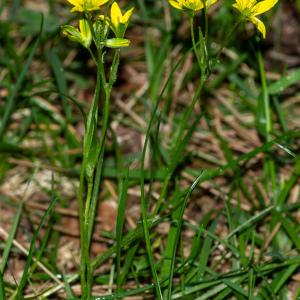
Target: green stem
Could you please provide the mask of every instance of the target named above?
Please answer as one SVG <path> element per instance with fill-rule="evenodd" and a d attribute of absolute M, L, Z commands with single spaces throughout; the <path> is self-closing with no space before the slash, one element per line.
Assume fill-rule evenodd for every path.
<path fill-rule="evenodd" d="M 263 99 L 264 107 L 264 113 L 266 122 L 265 126 L 266 136 L 266 140 L 268 143 L 271 139 L 271 137 L 272 124 L 271 119 L 270 102 L 267 85 L 265 72 L 263 58 L 261 52 L 258 52 L 258 59 L 260 74 L 262 86 Z"/>
<path fill-rule="evenodd" d="M 109 113 L 109 101 L 111 96 L 107 95 L 104 107 L 103 124 L 101 136 L 101 141 L 99 157 L 93 184 L 93 190 L 91 200 L 91 204 L 89 212 L 89 219 L 86 227 L 87 241 L 86 240 L 88 250 L 90 250 L 92 239 L 94 224 L 96 213 L 98 201 L 98 196 L 100 188 L 101 181 L 103 168 L 105 143 L 106 137 L 106 133 L 108 125 Z M 93 281 L 93 269 L 89 262 L 87 268 L 87 289 L 90 296 L 91 294 L 92 287 Z"/>
<path fill-rule="evenodd" d="M 194 15 L 193 15 L 189 17 L 190 24 L 191 36 L 193 47 L 194 53 L 196 57 L 199 67 L 201 70 L 202 62 L 201 64 L 201 59 L 197 50 L 197 45 L 195 41 L 195 37 L 194 24 Z"/>
<path fill-rule="evenodd" d="M 88 181 L 87 194 L 85 206 L 84 225 L 85 240 L 83 245 L 82 246 L 84 249 L 84 262 L 86 274 L 86 283 L 85 285 L 86 291 L 85 291 L 87 299 L 89 299 L 90 292 L 89 281 L 88 276 L 89 278 L 89 264 L 90 266 L 89 257 L 89 252 L 90 248 L 88 243 L 87 242 L 88 237 L 87 233 L 90 220 L 90 209 L 91 201 L 93 186 L 93 181 L 89 182 Z"/>
<path fill-rule="evenodd" d="M 83 252 L 83 259 L 85 275 L 86 282 L 85 283 L 85 288 L 83 296 L 84 296 L 83 299 L 89 299 L 90 295 L 89 282 L 88 278 L 89 270 L 89 264 L 90 266 L 89 259 L 89 246 L 86 241 L 87 241 L 87 236 L 89 220 L 89 210 L 91 199 L 93 185 L 92 182 L 88 182 L 87 191 L 86 201 L 85 204 L 84 225 L 84 243 L 82 244 Z"/>
<path fill-rule="evenodd" d="M 272 124 L 271 115 L 270 100 L 266 78 L 263 57 L 259 50 L 257 54 L 258 58 L 258 61 L 261 80 L 262 90 L 262 95 L 264 115 L 265 127 L 265 136 L 266 142 L 270 142 L 272 139 L 271 133 L 272 131 Z M 276 167 L 271 155 L 267 155 L 265 162 L 265 167 L 266 177 L 270 183 L 270 191 L 272 195 L 276 194 L 277 187 L 276 172 Z M 276 197 L 271 197 L 272 199 L 276 199 Z"/>
<path fill-rule="evenodd" d="M 103 88 L 105 93 L 109 92 L 106 90 L 108 89 L 107 84 L 105 72 L 103 58 L 103 50 L 102 48 L 98 50 L 98 60 L 100 76 L 101 81 L 102 85 Z"/>
<path fill-rule="evenodd" d="M 243 21 L 243 19 L 240 19 L 240 20 L 236 22 L 232 28 L 228 33 L 224 40 L 223 44 L 221 44 L 219 49 L 215 57 L 215 62 L 219 62 L 218 61 L 222 52 L 227 45 L 231 38 L 232 38 L 233 34 L 237 29 L 237 28 Z"/>
<path fill-rule="evenodd" d="M 99 68 L 100 75 L 102 84 L 104 89 L 105 97 L 103 112 L 103 116 L 101 132 L 100 141 L 99 151 L 98 162 L 96 169 L 96 174 L 94 180 L 93 195 L 92 193 L 90 212 L 89 216 L 88 239 L 88 245 L 90 245 L 91 241 L 93 227 L 98 195 L 102 174 L 104 155 L 106 136 L 108 126 L 109 118 L 110 99 L 112 87 L 114 82 L 111 81 L 112 74 L 116 74 L 118 67 L 118 58 L 119 52 L 118 49 L 115 53 L 114 59 L 112 63 L 110 81 L 111 82 L 107 83 L 105 77 L 104 67 L 102 63 L 102 51 L 99 51 L 99 61 L 101 58 L 101 62 Z"/>
<path fill-rule="evenodd" d="M 87 193 L 85 205 L 85 211 L 84 218 L 85 224 L 88 224 L 89 220 L 89 215 L 91 203 L 92 192 L 93 188 L 93 183 L 91 180 L 89 183 L 88 181 L 87 188 Z"/>
<path fill-rule="evenodd" d="M 94 54 L 90 48 L 87 48 L 96 66 L 98 65 L 98 63 Z"/>
<path fill-rule="evenodd" d="M 106 132 L 107 132 L 109 116 L 110 92 L 106 94 L 104 106 L 102 126 L 101 133 L 101 138 L 100 149 L 96 171 L 93 184 L 93 191 L 91 199 L 91 204 L 89 212 L 89 216 L 88 231 L 87 233 L 88 237 L 87 244 L 88 242 L 88 247 L 90 247 L 92 236 L 94 221 L 96 210 L 98 196 L 102 174 L 103 165 L 104 157 L 104 152 L 106 137 Z"/>
<path fill-rule="evenodd" d="M 150 133 L 156 115 L 155 113 L 158 106 L 159 101 L 157 99 L 156 106 L 154 112 L 151 117 L 147 130 L 145 142 L 143 148 L 141 162 L 141 208 L 142 222 L 145 241 L 148 258 L 155 286 L 157 299 L 163 300 L 163 297 L 158 276 L 152 251 L 152 247 L 150 237 L 148 218 L 148 205 L 146 200 L 144 187 L 145 159 L 147 149 L 149 141 Z"/>
<path fill-rule="evenodd" d="M 105 145 L 106 138 L 109 121 L 109 114 L 111 91 L 113 84 L 111 80 L 108 84 L 106 81 L 104 66 L 102 60 L 102 51 L 98 51 L 98 70 L 100 74 L 102 86 L 104 91 L 105 97 L 104 103 L 102 125 L 101 132 L 99 149 L 99 153 L 97 161 L 96 173 L 93 180 L 93 183 L 91 199 L 88 216 L 88 219 L 86 223 L 86 246 L 89 252 L 91 247 L 94 224 L 98 201 L 98 197 L 100 188 L 102 175 L 104 159 Z M 88 261 L 87 268 L 87 281 L 86 288 L 88 292 L 88 299 L 90 299 L 92 289 L 93 279 L 93 268 Z M 111 75 L 117 73 L 118 65 L 118 60 L 116 57 L 113 61 L 111 69 Z M 119 51 L 117 49 L 115 57 L 119 55 Z"/>
<path fill-rule="evenodd" d="M 82 164 L 80 176 L 79 195 L 79 217 L 80 235 L 81 247 L 80 262 L 81 260 L 80 267 L 80 275 L 82 292 L 86 290 L 86 285 L 85 287 L 86 281 L 86 269 L 85 258 L 84 260 L 86 250 L 84 248 L 85 243 L 84 222 L 84 213 L 83 215 L 84 209 L 83 197 L 84 189 L 84 185 L 85 169 L 84 164 Z"/>
<path fill-rule="evenodd" d="M 205 43 L 207 49 L 208 46 L 208 30 L 209 26 L 208 17 L 208 10 L 206 6 L 204 7 L 205 23 Z M 205 6 L 205 3 L 204 4 Z"/>
<path fill-rule="evenodd" d="M 86 170 L 87 160 L 89 156 L 89 153 L 84 153 L 83 163 L 82 163 L 80 183 L 79 210 L 80 223 L 81 245 L 81 275 L 82 295 L 82 299 L 90 299 L 91 295 L 91 285 L 88 277 L 89 277 L 90 264 L 89 259 L 90 244 L 89 241 L 90 240 L 88 231 L 89 227 L 91 213 L 90 212 L 93 199 L 93 179 L 94 175 L 89 174 L 87 179 L 86 178 Z M 102 61 L 102 51 L 98 49 L 97 77 L 97 79 L 93 101 L 89 112 L 88 117 L 86 128 L 85 137 L 89 137 L 95 134 L 96 126 L 98 118 L 98 108 L 101 91 L 103 83 L 102 73 L 104 69 Z M 83 199 L 83 195 L 85 187 L 85 178 L 87 181 L 87 194 L 85 203 L 84 207 Z M 92 151 L 94 150 L 88 149 L 87 151 Z M 94 123 L 94 126 L 90 125 Z"/>

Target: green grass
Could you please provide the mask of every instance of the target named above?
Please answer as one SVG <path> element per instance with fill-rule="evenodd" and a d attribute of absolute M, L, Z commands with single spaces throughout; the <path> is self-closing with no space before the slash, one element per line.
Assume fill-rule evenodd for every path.
<path fill-rule="evenodd" d="M 231 35 L 217 62 L 212 59 L 237 19 L 237 14 L 230 9 L 230 0 L 209 14 L 209 44 L 206 52 L 204 40 L 197 27 L 205 28 L 205 18 L 200 14 L 196 16 L 194 31 L 189 31 L 188 17 L 170 7 L 167 2 L 136 0 L 133 20 L 126 35 L 131 41 L 131 46 L 122 50 L 119 65 L 117 50 L 115 58 L 109 50 L 99 55 L 105 57 L 105 70 L 98 65 L 98 73 L 111 71 L 106 91 L 99 88 L 94 99 L 93 113 L 98 111 L 96 119 L 89 115 L 96 78 L 96 68 L 87 51 L 60 35 L 60 25 L 69 24 L 72 18 L 65 1 L 44 1 L 41 5 L 48 13 L 43 15 L 18 1 L 5 1 L 0 4 L 0 290 L 0 299 L 81 299 L 80 282 L 87 300 L 93 284 L 93 299 L 120 299 L 133 297 L 163 299 L 206 299 L 297 300 L 300 296 L 299 181 L 300 171 L 299 90 L 300 68 L 288 62 L 272 57 L 272 50 L 284 57 L 293 56 L 280 44 L 289 42 L 281 36 L 278 43 L 278 24 L 267 28 L 268 41 L 261 41 L 255 33 L 241 25 Z M 85 206 L 85 194 L 84 175 L 88 167 L 94 168 L 96 174 L 88 188 L 90 205 Z M 284 5 L 289 5 L 299 15 L 299 3 L 282 2 L 268 17 L 285 15 Z M 108 68 L 113 60 L 119 68 L 117 76 Z M 112 210 L 100 212 L 99 207 L 106 202 Z M 91 134 L 84 139 L 82 133 L 84 124 Z M 78 219 L 84 224 L 83 233 L 79 230 Z M 112 218 L 107 222 L 106 214 L 112 213 Z M 110 88 L 116 80 L 110 97 Z"/>

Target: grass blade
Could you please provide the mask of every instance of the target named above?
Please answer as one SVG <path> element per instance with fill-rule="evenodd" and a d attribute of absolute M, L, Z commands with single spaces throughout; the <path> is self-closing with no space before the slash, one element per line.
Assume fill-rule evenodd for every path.
<path fill-rule="evenodd" d="M 41 22 L 41 28 L 40 33 L 38 37 L 33 45 L 31 50 L 30 51 L 28 58 L 14 86 L 11 90 L 9 94 L 8 98 L 6 102 L 5 109 L 2 119 L 0 129 L 0 140 L 2 139 L 6 129 L 9 122 L 9 120 L 15 106 L 17 100 L 17 96 L 20 91 L 22 85 L 24 81 L 26 75 L 33 60 L 36 51 L 41 39 L 41 35 L 43 26 L 43 17 L 42 15 Z"/>
<path fill-rule="evenodd" d="M 183 219 L 184 213 L 188 203 L 188 201 L 191 195 L 194 190 L 198 185 L 201 179 L 202 174 L 201 173 L 198 177 L 190 187 L 188 190 L 186 195 L 180 208 L 178 216 L 178 220 L 176 220 L 175 227 L 174 235 L 172 239 L 171 240 L 173 246 L 169 273 L 168 290 L 167 299 L 171 300 L 172 292 L 172 286 L 173 282 L 174 270 L 175 266 L 177 249 L 181 233 L 183 223 Z"/>
<path fill-rule="evenodd" d="M 123 182 L 121 189 L 121 191 L 118 202 L 117 222 L 116 223 L 116 250 L 117 272 L 117 295 L 120 293 L 121 289 L 121 278 L 122 280 L 121 273 L 121 245 L 123 233 L 123 229 L 125 220 L 126 204 L 128 188 L 128 186 L 129 168 L 128 168 L 126 177 Z"/>
<path fill-rule="evenodd" d="M 273 281 L 272 280 L 271 286 L 274 291 L 275 294 L 278 293 L 284 284 L 293 274 L 299 267 L 300 266 L 296 264 L 290 266 L 286 269 L 278 273 Z"/>
<path fill-rule="evenodd" d="M 3 274 L 4 273 L 0 272 L 0 300 L 6 300 L 6 297 L 4 285 Z"/>
<path fill-rule="evenodd" d="M 299 233 L 296 229 L 295 226 L 296 225 L 292 223 L 288 217 L 284 217 L 280 214 L 278 212 L 277 216 L 279 220 L 282 224 L 285 230 L 294 244 L 296 248 L 300 251 L 300 244 Z"/>
<path fill-rule="evenodd" d="M 38 239 L 39 234 L 46 220 L 52 213 L 54 206 L 56 202 L 56 198 L 54 194 L 54 180 L 52 176 L 52 187 L 51 200 L 48 208 L 45 212 L 41 219 L 37 228 L 33 235 L 29 250 L 28 256 L 26 260 L 26 262 L 22 276 L 18 287 L 14 299 L 18 300 L 22 299 L 23 295 L 23 291 L 29 278 L 29 271 L 31 263 L 33 258 L 35 245 Z"/>
<path fill-rule="evenodd" d="M 292 72 L 284 76 L 283 76 L 277 81 L 269 86 L 268 91 L 269 89 L 269 94 L 273 95 L 278 94 L 283 92 L 290 86 L 300 81 L 300 67 Z"/>
<path fill-rule="evenodd" d="M 211 236 L 207 235 L 204 241 L 203 248 L 202 248 L 199 260 L 198 272 L 197 276 L 197 280 L 201 280 L 203 277 L 205 273 L 205 269 L 206 269 L 211 251 L 213 240 Z M 218 223 L 217 220 L 215 220 L 208 229 L 207 231 L 213 233 L 215 230 Z"/>
<path fill-rule="evenodd" d="M 65 286 L 65 290 L 67 297 L 68 300 L 70 300 L 75 299 L 75 297 L 69 282 L 68 281 L 65 275 L 66 274 L 63 274 L 63 278 Z"/>
<path fill-rule="evenodd" d="M 237 227 L 231 232 L 230 233 L 226 238 L 227 240 L 229 239 L 236 234 L 236 233 L 241 232 L 246 229 L 250 226 L 257 222 L 262 218 L 269 214 L 274 208 L 274 206 L 270 206 L 256 215 L 252 217 L 242 224 Z"/>
<path fill-rule="evenodd" d="M 0 265 L 0 273 L 3 274 L 6 266 L 9 255 L 13 242 L 14 238 L 18 228 L 19 223 L 23 208 L 24 205 L 23 202 L 20 202 L 17 211 L 15 215 L 13 224 L 3 251 L 2 257 Z"/>
<path fill-rule="evenodd" d="M 56 49 L 52 49 L 50 53 L 50 60 L 52 68 L 54 73 L 58 88 L 58 90 L 61 94 L 62 101 L 64 110 L 66 117 L 66 118 L 68 124 L 72 119 L 72 113 L 70 105 L 68 105 L 68 101 L 64 95 L 68 95 L 68 90 L 63 67 L 59 59 L 55 50 Z"/>
<path fill-rule="evenodd" d="M 230 280 L 226 279 L 223 279 L 223 282 L 229 287 L 233 290 L 242 295 L 246 297 L 248 296 L 247 292 L 238 285 Z"/>

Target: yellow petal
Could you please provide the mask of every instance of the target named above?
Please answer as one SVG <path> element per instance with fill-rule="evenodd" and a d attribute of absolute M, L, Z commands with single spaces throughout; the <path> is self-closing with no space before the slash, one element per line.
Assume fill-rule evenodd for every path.
<path fill-rule="evenodd" d="M 83 43 L 84 47 L 89 48 L 91 44 L 92 40 L 92 36 L 90 28 L 87 20 L 83 19 L 82 18 L 79 22 L 79 26 L 80 30 L 82 45 Z"/>
<path fill-rule="evenodd" d="M 107 3 L 109 0 L 95 0 L 97 4 L 97 6 L 101 6 Z"/>
<path fill-rule="evenodd" d="M 74 6 L 71 10 L 71 12 L 83 12 L 84 11 L 82 7 L 80 6 Z"/>
<path fill-rule="evenodd" d="M 66 0 L 70 3 L 75 6 L 71 9 L 71 12 L 78 11 L 80 12 L 97 10 L 104 4 L 108 2 L 108 0 Z"/>
<path fill-rule="evenodd" d="M 122 17 L 122 13 L 119 6 L 116 2 L 114 2 L 111 7 L 111 21 L 112 25 L 114 28 L 118 28 L 120 21 L 120 20 Z"/>
<path fill-rule="evenodd" d="M 242 0 L 244 1 L 244 5 L 246 9 L 248 8 L 249 9 L 253 8 L 253 7 L 256 3 L 258 1 L 254 0 Z"/>
<path fill-rule="evenodd" d="M 123 15 L 123 16 L 122 20 L 124 24 L 127 24 L 130 18 L 133 13 L 134 9 L 134 7 L 130 9 Z"/>
<path fill-rule="evenodd" d="M 265 39 L 266 35 L 266 29 L 264 23 L 262 21 L 255 17 L 250 17 L 250 20 L 257 28 L 262 34 L 263 38 Z"/>
<path fill-rule="evenodd" d="M 237 1 L 233 4 L 233 8 L 234 7 L 239 10 L 242 10 L 243 4 L 243 0 L 235 0 Z"/>
<path fill-rule="evenodd" d="M 253 14 L 253 16 L 256 16 L 261 14 L 269 10 L 274 6 L 275 6 L 278 1 L 279 0 L 265 0 L 258 3 L 254 6 L 252 10 Z"/>
<path fill-rule="evenodd" d="M 182 0 L 182 5 L 188 9 L 195 11 L 198 11 L 204 8 L 204 6 L 202 2 L 202 0 Z"/>
<path fill-rule="evenodd" d="M 252 9 L 252 7 L 256 4 L 256 0 L 236 0 L 236 2 L 233 6 L 238 9 L 238 10 L 242 12 L 246 10 Z"/>
<path fill-rule="evenodd" d="M 237 9 L 237 10 L 242 11 L 241 8 L 240 4 L 237 2 L 232 5 L 232 6 Z"/>
<path fill-rule="evenodd" d="M 170 5 L 171 5 L 175 8 L 182 10 L 183 9 L 182 4 L 181 4 L 177 1 L 173 0 L 169 0 Z"/>
<path fill-rule="evenodd" d="M 202 0 L 197 0 L 199 1 L 194 0 L 196 1 L 193 1 L 197 3 L 195 3 L 196 7 L 195 5 L 195 10 L 198 10 L 196 11 L 203 9 L 204 7 Z"/>
<path fill-rule="evenodd" d="M 75 0 L 68 0 L 68 2 L 75 6 L 81 5 L 81 1 Z"/>
<path fill-rule="evenodd" d="M 216 2 L 218 1 L 216 0 L 207 0 L 206 3 L 206 7 L 208 8 Z"/>

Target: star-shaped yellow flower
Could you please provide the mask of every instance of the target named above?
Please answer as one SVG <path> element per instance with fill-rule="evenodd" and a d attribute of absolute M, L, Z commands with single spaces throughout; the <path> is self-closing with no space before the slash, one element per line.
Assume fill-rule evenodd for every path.
<path fill-rule="evenodd" d="M 202 0 L 168 0 L 171 5 L 175 8 L 182 10 L 190 10 L 195 12 L 200 10 L 204 8 L 204 5 Z M 205 0 L 205 4 L 206 8 L 208 8 L 218 0 Z"/>
<path fill-rule="evenodd" d="M 244 18 L 252 22 L 262 34 L 264 39 L 266 36 L 266 29 L 264 24 L 261 20 L 257 18 L 257 16 L 271 9 L 278 1 L 279 0 L 265 0 L 258 2 L 255 0 L 236 0 L 236 3 L 233 4 L 233 7 L 240 11 Z"/>
<path fill-rule="evenodd" d="M 71 10 L 71 12 L 76 12 L 74 11 L 82 12 L 86 12 L 90 11 L 97 10 L 104 4 L 108 2 L 108 0 L 66 0 L 69 2 L 74 6 Z"/>

